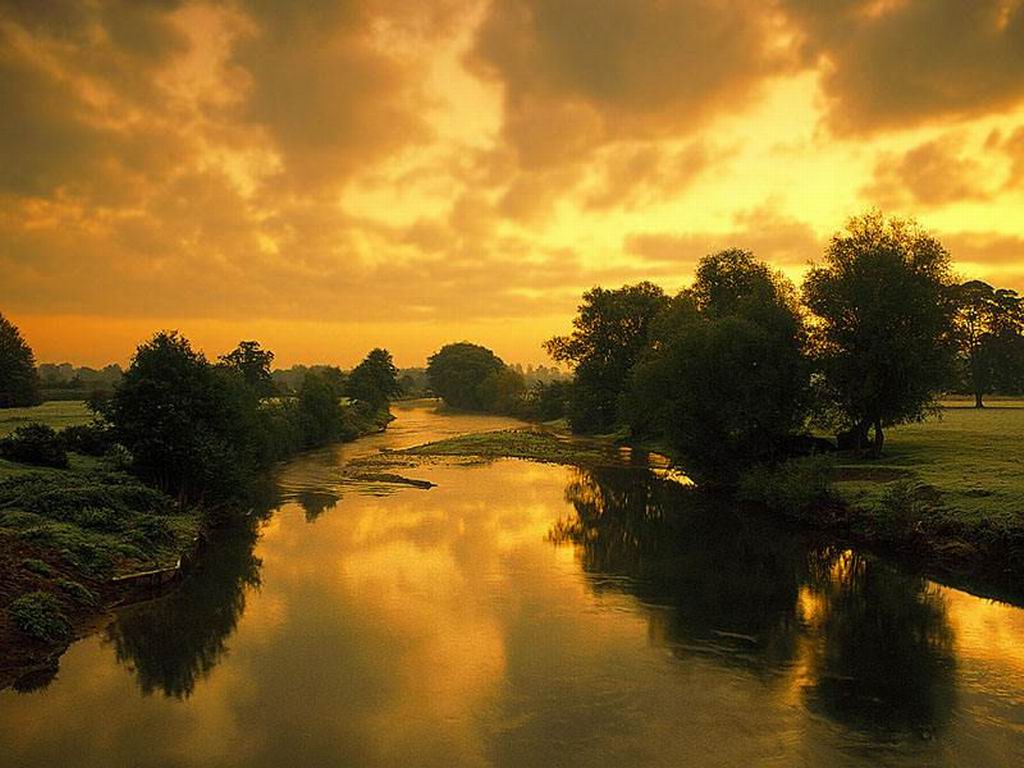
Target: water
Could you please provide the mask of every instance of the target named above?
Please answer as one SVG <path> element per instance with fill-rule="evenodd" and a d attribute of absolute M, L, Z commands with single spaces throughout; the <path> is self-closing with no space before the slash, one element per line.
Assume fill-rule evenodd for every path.
<path fill-rule="evenodd" d="M 71 646 L 54 681 L 31 692 L 0 692 L 0 766 L 385 766 L 880 765 L 1019 766 L 1024 762 L 1024 612 L 931 583 L 879 561 L 730 509 L 695 503 L 682 487 L 633 468 L 588 472 L 516 461 L 425 465 L 407 473 L 439 484 L 431 490 L 350 487 L 338 481 L 337 464 L 354 455 L 512 423 L 485 417 L 443 417 L 422 406 L 403 408 L 389 433 L 294 461 L 281 472 L 278 508 L 256 532 L 214 545 L 202 571 L 169 598 L 122 611 L 107 628 Z"/>

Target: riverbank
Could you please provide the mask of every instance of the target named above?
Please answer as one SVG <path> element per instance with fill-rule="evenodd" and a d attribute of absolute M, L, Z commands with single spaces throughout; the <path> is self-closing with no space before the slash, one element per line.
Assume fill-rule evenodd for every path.
<path fill-rule="evenodd" d="M 848 453 L 795 463 L 770 477 L 760 477 L 761 492 L 748 496 L 777 515 L 822 530 L 841 539 L 899 557 L 949 582 L 971 586 L 992 595 L 1019 594 L 1018 576 L 1024 571 L 1024 454 L 1018 441 L 1024 432 L 1024 401 L 993 401 L 990 407 L 978 410 L 951 403 L 943 408 L 939 418 L 890 430 L 883 458 L 871 459 Z M 587 467 L 645 457 L 642 448 L 621 446 L 611 438 L 578 438 L 550 426 L 529 429 L 497 431 L 463 436 L 418 446 L 397 453 L 407 457 L 469 457 L 481 459 L 514 458 Z"/>
<path fill-rule="evenodd" d="M 146 485 L 122 468 L 124 458 L 116 454 L 97 457 L 68 451 L 68 468 L 42 467 L 0 459 L 0 689 L 55 672 L 57 660 L 75 639 L 94 630 L 112 608 L 165 591 L 180 580 L 182 562 L 194 555 L 207 525 L 203 509 L 178 503 L 159 490 Z M 0 412 L 0 432 L 9 433 L 27 424 L 44 424 L 56 429 L 83 424 L 92 418 L 83 403 L 61 402 Z M 353 413 L 346 423 L 350 440 L 384 431 L 393 417 L 386 410 L 369 414 Z"/>

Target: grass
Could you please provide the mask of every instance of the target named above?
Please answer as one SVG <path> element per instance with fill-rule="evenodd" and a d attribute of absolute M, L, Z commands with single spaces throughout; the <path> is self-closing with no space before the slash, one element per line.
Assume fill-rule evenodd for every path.
<path fill-rule="evenodd" d="M 47 425 L 56 430 L 62 429 L 69 426 L 86 424 L 92 421 L 92 415 L 86 407 L 84 401 L 47 401 L 38 406 L 23 408 L 0 409 L 0 437 L 10 433 L 19 427 L 32 423 L 39 423 Z"/>
<path fill-rule="evenodd" d="M 606 462 L 618 455 L 617 450 L 606 442 L 571 438 L 548 431 L 510 429 L 463 435 L 405 449 L 399 453 L 416 456 L 469 456 L 487 459 L 510 458 L 519 458 L 548 463 L 575 464 L 599 463 Z"/>
<path fill-rule="evenodd" d="M 1024 525 L 1024 448 L 1020 445 L 1024 431 L 1024 403 L 1017 401 L 998 407 L 994 405 L 983 409 L 945 406 L 940 418 L 892 429 L 888 434 L 883 456 L 876 460 L 844 457 L 839 461 L 837 490 L 848 503 L 871 510 L 880 508 L 896 482 L 908 481 L 934 490 L 935 508 L 968 524 Z"/>

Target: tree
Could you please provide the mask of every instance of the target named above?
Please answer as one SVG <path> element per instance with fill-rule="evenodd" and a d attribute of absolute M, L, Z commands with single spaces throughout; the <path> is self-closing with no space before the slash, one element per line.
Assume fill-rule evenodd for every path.
<path fill-rule="evenodd" d="M 34 354 L 17 327 L 0 313 L 0 408 L 20 407 L 36 405 L 41 402 L 39 377 L 36 370 Z"/>
<path fill-rule="evenodd" d="M 555 361 L 570 363 L 574 368 L 574 380 L 569 399 L 569 420 L 574 432 L 607 432 L 614 428 L 619 419 L 619 400 L 626 388 L 629 373 L 647 346 L 649 329 L 652 321 L 665 307 L 668 301 L 661 288 L 648 281 L 614 290 L 595 288 L 585 293 L 573 323 L 573 332 L 568 336 L 557 336 L 545 342 L 545 348 Z"/>
<path fill-rule="evenodd" d="M 1014 290 L 996 289 L 984 281 L 972 280 L 959 285 L 956 291 L 957 310 L 954 321 L 964 369 L 977 408 L 984 407 L 983 396 L 997 389 L 1013 392 L 1022 384 L 1020 373 L 1024 364 L 1024 303 Z"/>
<path fill-rule="evenodd" d="M 331 368 L 320 371 L 311 370 L 306 373 L 299 391 L 298 402 L 300 430 L 305 447 L 316 447 L 344 437 L 345 424 L 344 411 L 340 401 L 343 392 L 344 380 L 331 373 Z"/>
<path fill-rule="evenodd" d="M 850 441 L 857 445 L 866 445 L 870 427 L 874 429 L 873 454 L 878 455 L 884 446 L 884 427 L 923 418 L 932 407 L 953 362 L 953 295 L 949 254 L 938 240 L 926 233 L 912 220 L 886 219 L 877 211 L 849 220 L 845 231 L 834 235 L 825 252 L 822 264 L 811 269 L 804 284 L 804 300 L 815 316 L 814 331 L 816 355 L 831 400 L 842 424 L 850 428 Z"/>
<path fill-rule="evenodd" d="M 744 251 L 733 250 L 707 256 L 700 263 L 693 287 L 674 298 L 650 327 L 651 343 L 634 370 L 624 405 L 633 434 L 662 436 L 680 457 L 687 472 L 703 485 L 732 485 L 743 469 L 757 462 L 772 462 L 785 456 L 788 439 L 805 425 L 809 406 L 809 367 L 805 353 L 806 335 L 792 284 Z"/>
<path fill-rule="evenodd" d="M 466 342 L 447 344 L 428 359 L 427 374 L 432 390 L 450 406 L 467 410 L 484 411 L 493 410 L 494 404 L 482 384 L 500 373 L 505 367 L 504 362 L 486 347 Z"/>
<path fill-rule="evenodd" d="M 223 498 L 237 494 L 251 477 L 257 465 L 256 440 L 258 401 L 251 389 L 237 376 L 224 369 L 210 365 L 202 354 L 194 350 L 186 338 L 173 331 L 159 333 L 138 347 L 120 385 L 110 400 L 101 406 L 103 414 L 112 426 L 116 440 L 126 446 L 132 455 L 133 470 L 143 479 L 184 499 Z"/>
<path fill-rule="evenodd" d="M 347 396 L 367 404 L 374 411 L 386 409 L 390 401 L 402 393 L 402 388 L 398 381 L 398 371 L 389 352 L 381 348 L 374 348 L 349 374 L 346 386 Z"/>
<path fill-rule="evenodd" d="M 258 341 L 240 341 L 237 347 L 231 352 L 219 358 L 221 364 L 240 375 L 260 398 L 274 396 L 276 388 L 272 379 L 271 368 L 274 358 L 274 353 L 268 350 L 263 350 Z"/>

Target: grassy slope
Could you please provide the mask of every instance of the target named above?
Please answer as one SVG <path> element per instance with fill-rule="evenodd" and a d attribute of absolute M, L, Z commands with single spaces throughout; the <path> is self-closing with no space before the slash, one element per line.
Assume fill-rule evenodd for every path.
<path fill-rule="evenodd" d="M 19 427 L 32 423 L 42 423 L 58 430 L 68 426 L 85 424 L 90 422 L 92 417 L 83 401 L 48 401 L 38 406 L 26 408 L 20 408 L 0 409 L 0 437 L 10 433 Z"/>

